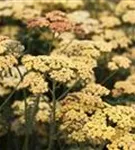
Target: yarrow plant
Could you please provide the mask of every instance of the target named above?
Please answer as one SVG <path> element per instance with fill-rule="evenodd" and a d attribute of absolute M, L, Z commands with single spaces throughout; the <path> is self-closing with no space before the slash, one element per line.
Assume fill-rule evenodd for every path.
<path fill-rule="evenodd" d="M 135 52 L 135 40 L 133 36 L 134 21 L 135 1 L 131 0 L 127 1 L 123 0 L 113 1 L 99 0 L 85 1 L 79 0 L 76 2 L 63 0 L 63 1 L 58 0 L 56 1 L 50 0 L 46 2 L 41 0 L 37 1 L 1 1 L 0 6 L 0 98 L 0 148 L 14 150 L 62 150 L 79 150 L 135 150 Z"/>

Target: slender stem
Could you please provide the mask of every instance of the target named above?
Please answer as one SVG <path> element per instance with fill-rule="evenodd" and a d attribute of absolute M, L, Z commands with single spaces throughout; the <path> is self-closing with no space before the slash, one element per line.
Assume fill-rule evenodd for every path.
<path fill-rule="evenodd" d="M 56 115 L 55 117 L 56 113 L 56 100 L 55 91 L 56 83 L 57 82 L 53 81 L 52 94 L 52 112 L 51 117 L 50 128 L 49 141 L 48 150 L 52 150 L 54 145 L 54 139 L 56 124 Z"/>
<path fill-rule="evenodd" d="M 29 128 L 28 117 L 28 113 L 27 108 L 28 108 L 26 96 L 26 92 L 24 88 L 23 92 L 24 102 L 25 110 L 24 114 L 26 125 L 25 123 L 26 127 L 25 134 L 25 139 L 23 147 L 23 150 L 28 150 L 29 136 Z M 23 80 L 23 76 L 21 72 L 17 66 L 17 69 L 20 75 L 21 79 L 22 80 Z"/>
<path fill-rule="evenodd" d="M 101 82 L 101 85 L 103 85 L 115 75 L 118 71 L 117 69 L 116 71 L 115 71 L 112 73 L 106 78 Z"/>
<path fill-rule="evenodd" d="M 29 120 L 30 124 L 30 129 L 28 130 L 31 130 L 32 132 L 35 121 L 35 116 L 38 110 L 38 108 L 40 100 L 40 95 L 37 95 L 35 100 L 34 105 L 31 111 L 31 115 L 29 119 L 30 121 Z"/>
<path fill-rule="evenodd" d="M 73 89 L 73 87 L 80 81 L 76 81 L 74 85 L 73 83 L 73 86 L 72 86 L 66 90 L 63 94 L 58 97 L 56 101 L 58 101 L 64 97 L 64 95 L 65 97 L 68 92 L 69 94 L 69 91 Z"/>
<path fill-rule="evenodd" d="M 3 108 L 8 102 L 13 95 L 16 91 L 21 81 L 20 81 L 13 90 L 10 94 L 5 100 L 0 107 L 0 112 Z"/>
<path fill-rule="evenodd" d="M 3 108 L 8 102 L 13 95 L 16 91 L 23 78 L 23 76 L 20 71 L 18 67 L 16 66 L 17 69 L 20 75 L 21 79 L 17 84 L 16 86 L 10 94 L 5 100 L 0 107 L 0 112 Z"/>
<path fill-rule="evenodd" d="M 27 110 L 28 106 L 26 96 L 26 92 L 24 89 L 23 91 L 24 102 L 25 108 L 25 113 L 24 111 L 25 115 L 24 113 L 25 117 L 25 123 L 26 121 L 25 127 L 26 125 L 25 134 L 25 139 L 23 147 L 23 150 L 28 150 L 29 136 L 29 130 L 28 117 L 28 111 Z"/>

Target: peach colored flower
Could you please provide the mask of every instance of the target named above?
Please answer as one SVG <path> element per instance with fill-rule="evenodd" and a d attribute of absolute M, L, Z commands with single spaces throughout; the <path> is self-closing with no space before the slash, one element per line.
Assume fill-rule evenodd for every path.
<path fill-rule="evenodd" d="M 56 22 L 52 22 L 50 25 L 50 29 L 55 32 L 63 32 L 68 31 L 72 29 L 72 24 L 70 22 L 58 21 Z"/>
<path fill-rule="evenodd" d="M 27 27 L 29 28 L 42 27 L 48 27 L 49 25 L 49 21 L 44 17 L 41 17 L 37 18 L 29 20 L 27 24 L 28 24 Z"/>

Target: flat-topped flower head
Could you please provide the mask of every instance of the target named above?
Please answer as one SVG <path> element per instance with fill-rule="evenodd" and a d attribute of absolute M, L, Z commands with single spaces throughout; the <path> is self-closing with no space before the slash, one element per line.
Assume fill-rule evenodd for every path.
<path fill-rule="evenodd" d="M 65 31 L 69 31 L 72 30 L 73 25 L 69 20 L 64 12 L 56 10 L 57 11 L 52 11 L 45 14 L 45 17 L 34 18 L 34 19 L 29 20 L 27 24 L 28 28 L 33 28 L 37 27 L 41 28 L 44 27 L 48 27 L 51 31 L 60 33 Z"/>
<path fill-rule="evenodd" d="M 61 55 L 62 56 L 58 55 L 42 56 L 36 56 L 26 55 L 22 58 L 22 62 L 24 66 L 25 66 L 27 70 L 31 70 L 34 69 L 34 70 L 42 73 L 43 74 L 47 74 L 49 75 L 51 79 L 55 80 L 58 82 L 66 84 L 68 86 L 70 86 L 79 80 L 81 82 L 85 84 L 86 83 L 93 80 L 94 73 L 93 72 L 93 66 L 91 67 L 84 62 L 81 62 L 78 60 L 71 59 L 65 56 Z"/>
<path fill-rule="evenodd" d="M 19 57 L 24 50 L 24 46 L 23 45 L 22 46 L 20 42 L 15 40 L 9 39 L 9 38 L 5 36 L 1 36 L 0 39 L 0 55 L 7 55 L 5 54 L 9 55 L 7 54 L 11 55 L 14 55 L 15 57 Z"/>
<path fill-rule="evenodd" d="M 27 22 L 28 26 L 26 27 L 31 28 L 42 27 L 40 28 L 44 27 L 48 27 L 49 26 L 49 22 L 46 18 L 42 17 L 38 17 L 38 18 L 31 19 Z"/>
<path fill-rule="evenodd" d="M 121 68 L 126 69 L 130 68 L 132 62 L 131 61 L 131 60 L 124 56 L 117 56 L 119 55 L 115 56 L 111 59 L 113 60 L 108 63 L 108 68 L 111 70 L 117 70 Z"/>

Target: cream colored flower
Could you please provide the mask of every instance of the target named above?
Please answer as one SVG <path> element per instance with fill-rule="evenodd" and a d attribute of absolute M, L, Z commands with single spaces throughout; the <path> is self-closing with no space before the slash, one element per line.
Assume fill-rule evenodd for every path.
<path fill-rule="evenodd" d="M 48 91 L 48 84 L 49 83 L 45 82 L 43 75 L 38 72 L 29 72 L 29 73 L 25 75 L 22 82 L 20 83 L 18 88 L 20 89 L 27 88 L 28 88 L 28 90 L 34 94 L 39 94 L 44 93 Z"/>
<path fill-rule="evenodd" d="M 71 83 L 75 82 L 79 80 L 83 82 L 84 84 L 88 82 L 89 81 L 93 80 L 93 72 L 92 70 L 93 66 L 90 68 L 85 62 L 81 62 L 78 60 L 71 59 L 65 56 L 61 55 L 42 56 L 33 56 L 27 55 L 22 58 L 22 62 L 24 65 L 28 70 L 35 69 L 36 71 L 40 71 L 41 73 L 50 75 L 50 78 L 57 81 L 62 83 L 66 83 L 66 84 L 71 86 Z"/>
<path fill-rule="evenodd" d="M 128 23 L 135 24 L 135 10 L 130 10 L 132 11 L 128 11 L 128 12 L 124 14 L 122 18 L 124 22 Z"/>
<path fill-rule="evenodd" d="M 101 26 L 105 28 L 113 28 L 113 27 L 121 25 L 121 23 L 119 19 L 117 17 L 113 16 L 101 16 L 99 19 L 101 23 Z"/>
<path fill-rule="evenodd" d="M 111 59 L 113 60 L 108 63 L 108 68 L 111 70 L 116 70 L 120 68 L 127 69 L 129 68 L 131 64 L 131 60 L 124 56 L 115 56 Z"/>
<path fill-rule="evenodd" d="M 105 87 L 100 85 L 101 84 L 90 83 L 88 84 L 87 84 L 85 88 L 82 89 L 82 92 L 89 94 L 90 93 L 93 95 L 98 96 L 102 96 L 107 95 L 111 92 Z"/>
<path fill-rule="evenodd" d="M 116 82 L 114 86 L 116 91 L 119 90 L 121 90 L 121 93 L 120 94 L 126 93 L 127 94 L 135 94 L 135 74 L 132 74 L 132 75 L 128 77 L 125 81 L 120 81 Z"/>
<path fill-rule="evenodd" d="M 18 60 L 12 55 L 7 55 L 5 56 L 0 56 L 0 71 L 7 71 L 13 67 L 14 66 L 18 64 Z"/>

